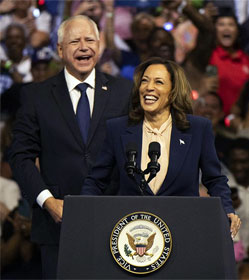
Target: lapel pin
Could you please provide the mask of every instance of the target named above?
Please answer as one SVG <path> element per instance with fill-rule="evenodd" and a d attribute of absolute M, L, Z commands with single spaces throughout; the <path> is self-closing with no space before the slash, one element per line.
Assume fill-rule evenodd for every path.
<path fill-rule="evenodd" d="M 186 143 L 181 139 L 179 139 L 180 143 L 180 145 L 184 145 Z"/>
<path fill-rule="evenodd" d="M 104 90 L 107 90 L 107 87 L 106 86 L 102 86 L 103 91 Z"/>

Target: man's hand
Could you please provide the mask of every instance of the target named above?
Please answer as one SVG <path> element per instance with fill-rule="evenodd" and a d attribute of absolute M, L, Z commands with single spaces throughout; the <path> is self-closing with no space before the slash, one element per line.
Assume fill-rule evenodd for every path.
<path fill-rule="evenodd" d="M 56 223 L 58 223 L 62 222 L 63 207 L 64 201 L 59 199 L 55 199 L 54 197 L 50 197 L 45 201 L 43 206 L 50 214 Z"/>
<path fill-rule="evenodd" d="M 230 230 L 232 239 L 234 239 L 234 238 L 236 235 L 240 227 L 241 223 L 241 222 L 240 218 L 236 215 L 232 213 L 230 213 L 226 215 L 229 217 L 229 218 L 231 222 Z"/>

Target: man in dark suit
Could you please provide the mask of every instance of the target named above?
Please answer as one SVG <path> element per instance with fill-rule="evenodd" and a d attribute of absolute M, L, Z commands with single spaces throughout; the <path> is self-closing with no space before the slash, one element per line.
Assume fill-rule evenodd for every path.
<path fill-rule="evenodd" d="M 128 110 L 129 96 L 131 88 L 130 82 L 123 79 L 114 77 L 98 72 L 95 68 L 99 55 L 99 34 L 96 24 L 84 15 L 70 18 L 62 23 L 58 31 L 58 52 L 65 65 L 64 70 L 56 76 L 41 83 L 32 84 L 24 88 L 22 92 L 22 105 L 19 111 L 13 133 L 10 161 L 14 176 L 33 208 L 32 235 L 32 240 L 39 243 L 41 247 L 43 274 L 45 278 L 56 278 L 60 224 L 62 220 L 63 204 L 64 195 L 75 195 L 79 194 L 84 179 L 91 168 L 105 136 L 105 121 L 110 118 L 126 114 Z M 88 118 L 83 116 L 78 120 L 78 105 L 83 94 L 87 95 L 87 100 L 90 117 L 89 129 L 82 131 L 81 122 Z M 78 86 L 84 82 L 87 86 L 85 92 L 81 92 Z M 35 164 L 35 159 L 39 157 L 39 169 Z"/>

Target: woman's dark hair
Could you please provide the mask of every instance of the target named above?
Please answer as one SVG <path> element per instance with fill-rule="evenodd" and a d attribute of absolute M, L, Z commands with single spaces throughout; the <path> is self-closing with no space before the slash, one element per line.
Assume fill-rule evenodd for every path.
<path fill-rule="evenodd" d="M 189 82 L 188 82 L 183 69 L 179 65 L 172 61 L 166 60 L 162 58 L 157 57 L 153 57 L 143 62 L 136 68 L 134 76 L 134 84 L 132 92 L 131 108 L 129 114 L 129 125 L 140 123 L 144 118 L 144 112 L 141 106 L 140 101 L 139 91 L 141 80 L 146 69 L 151 65 L 158 65 L 156 64 L 164 65 L 170 75 L 172 84 L 172 88 L 168 98 L 168 105 L 172 114 L 174 122 L 179 130 L 185 130 L 189 128 L 190 124 L 186 117 L 186 114 L 192 114 L 191 93 L 191 88 Z"/>

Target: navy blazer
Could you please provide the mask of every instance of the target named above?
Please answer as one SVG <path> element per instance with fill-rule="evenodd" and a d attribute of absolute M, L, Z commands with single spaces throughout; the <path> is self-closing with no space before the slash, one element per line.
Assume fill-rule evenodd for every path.
<path fill-rule="evenodd" d="M 190 122 L 190 128 L 185 131 L 179 131 L 173 121 L 170 145 L 170 151 L 168 171 L 165 179 L 156 196 L 199 196 L 199 175 L 201 169 L 202 177 L 202 183 L 207 187 L 209 195 L 221 197 L 224 209 L 228 213 L 234 213 L 230 196 L 230 190 L 227 184 L 227 178 L 221 174 L 220 164 L 215 149 L 211 122 L 205 118 L 189 115 L 187 117 Z M 137 125 L 128 126 L 128 119 L 126 116 L 120 118 L 112 119 L 107 122 L 107 137 L 103 148 L 90 174 L 85 181 L 82 190 L 82 194 L 87 195 L 99 195 L 108 187 L 111 171 L 114 166 L 117 165 L 120 173 L 120 184 L 119 195 L 140 195 L 140 190 L 136 183 L 128 176 L 124 167 L 127 159 L 126 154 L 126 148 L 129 143 L 137 143 L 137 164 L 140 169 L 141 167 L 142 129 L 142 122 Z M 148 195 L 154 195 L 147 183 L 144 192 Z M 140 182 L 141 175 L 135 175 L 137 181 Z"/>
<path fill-rule="evenodd" d="M 44 244 L 54 244 L 59 242 L 59 233 L 60 229 L 59 225 L 55 223 L 47 211 L 42 209 L 36 203 L 36 199 L 39 193 L 45 189 L 49 189 L 55 198 L 63 199 L 65 195 L 79 195 L 84 179 L 93 165 L 97 154 L 104 140 L 106 131 L 106 120 L 110 118 L 126 115 L 128 111 L 130 94 L 132 85 L 130 81 L 120 78 L 116 78 L 96 71 L 96 79 L 94 101 L 94 106 L 86 146 L 83 142 L 71 101 L 63 71 L 57 75 L 41 83 L 35 83 L 23 88 L 21 100 L 22 105 L 17 115 L 17 120 L 13 130 L 13 142 L 11 148 L 10 162 L 14 176 L 33 208 L 32 233 L 32 240 Z M 40 170 L 37 169 L 34 163 L 36 158 L 39 158 Z"/>

